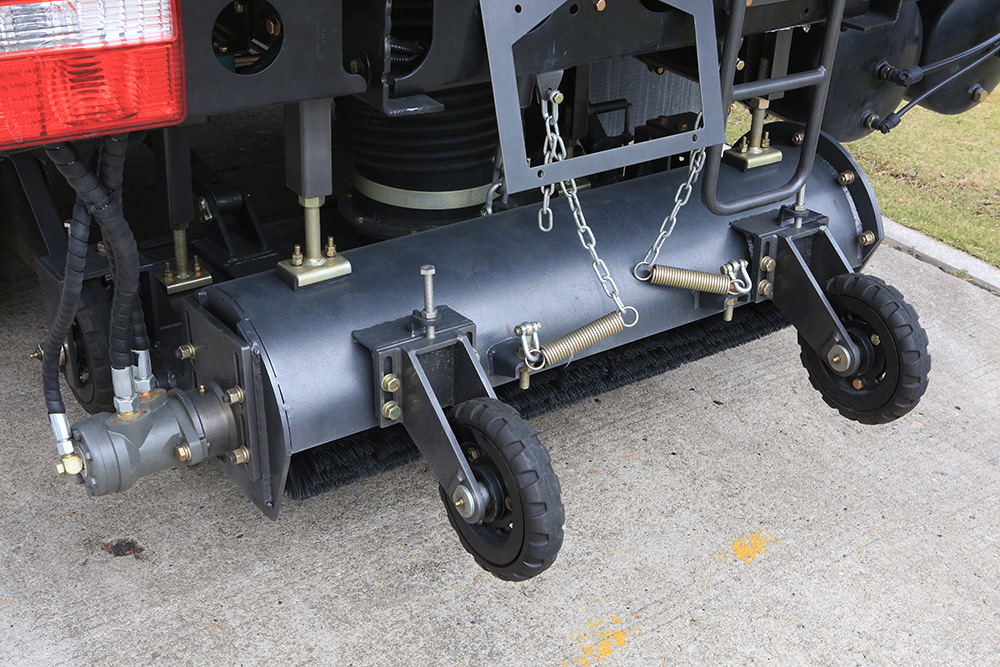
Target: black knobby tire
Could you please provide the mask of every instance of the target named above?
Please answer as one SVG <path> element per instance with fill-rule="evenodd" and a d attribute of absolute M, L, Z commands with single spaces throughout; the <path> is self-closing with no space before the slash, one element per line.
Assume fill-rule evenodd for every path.
<path fill-rule="evenodd" d="M 487 510 L 487 517 L 479 524 L 468 524 L 458 513 L 453 502 L 441 491 L 449 520 L 464 547 L 484 569 L 503 580 L 520 581 L 536 576 L 553 564 L 562 543 L 564 511 L 560 498 L 560 487 L 548 453 L 539 440 L 535 429 L 509 406 L 493 398 L 478 398 L 461 403 L 452 410 L 448 418 L 478 481 L 489 489 L 494 502 Z"/>
<path fill-rule="evenodd" d="M 904 416 L 916 406 L 927 388 L 931 361 L 926 333 L 919 323 L 917 314 L 897 290 L 878 278 L 863 274 L 845 274 L 829 280 L 825 288 L 827 298 L 861 352 L 859 372 L 847 377 L 841 377 L 799 336 L 802 361 L 808 371 L 811 383 L 821 394 L 825 402 L 846 417 L 864 424 L 885 424 Z"/>
<path fill-rule="evenodd" d="M 85 281 L 81 295 L 81 305 L 73 322 L 67 341 L 67 350 L 64 377 L 78 403 L 90 414 L 113 411 L 113 389 L 109 347 L 110 309 L 111 300 L 101 279 Z"/>

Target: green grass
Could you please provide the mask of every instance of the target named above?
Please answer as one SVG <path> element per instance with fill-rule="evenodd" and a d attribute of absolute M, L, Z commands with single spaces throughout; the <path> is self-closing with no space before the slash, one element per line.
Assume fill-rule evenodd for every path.
<path fill-rule="evenodd" d="M 871 182 L 885 215 L 908 227 L 918 230 L 994 265 L 1000 267 L 1000 103 L 999 94 L 970 112 L 957 116 L 943 116 L 918 108 L 907 114 L 903 123 L 887 136 L 877 133 L 848 145 Z M 732 113 L 726 138 L 733 143 L 749 129 L 749 114 L 745 110 Z"/>
<path fill-rule="evenodd" d="M 908 114 L 901 125 L 888 135 L 872 135 L 851 144 L 850 148 L 873 184 L 884 214 L 902 224 L 921 231 L 996 266 L 1000 266 L 1000 116 L 1000 103 L 994 98 L 967 113 L 957 116 L 943 116 L 918 108 Z"/>

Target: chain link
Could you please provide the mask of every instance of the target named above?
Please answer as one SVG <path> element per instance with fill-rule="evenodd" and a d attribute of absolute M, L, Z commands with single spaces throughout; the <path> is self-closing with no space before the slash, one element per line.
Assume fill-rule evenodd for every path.
<path fill-rule="evenodd" d="M 633 274 L 636 279 L 643 281 L 648 281 L 651 274 L 651 268 L 656 261 L 663 245 L 672 233 L 676 225 L 679 213 L 688 203 L 692 195 L 694 186 L 703 170 L 706 159 L 706 152 L 704 148 L 700 148 L 691 152 L 689 160 L 689 170 L 687 180 L 680 185 L 675 196 L 673 209 L 664 219 L 661 224 L 658 236 L 647 252 L 643 260 L 634 267 Z M 695 124 L 696 129 L 700 127 L 703 119 L 702 114 L 699 114 Z M 644 271 L 644 275 L 640 275 L 640 270 Z"/>
<path fill-rule="evenodd" d="M 581 245 L 589 252 L 592 260 L 592 267 L 607 297 L 613 300 L 619 313 L 624 316 L 627 310 L 634 314 L 634 320 L 624 326 L 631 327 L 638 323 L 639 313 L 633 306 L 626 306 L 620 296 L 618 288 L 607 264 L 599 255 L 596 249 L 596 237 L 587 222 L 578 195 L 577 182 L 572 178 L 558 183 L 559 190 L 569 203 Z M 549 90 L 541 99 L 542 114 L 546 129 L 546 137 L 544 145 L 544 164 L 548 165 L 566 159 L 567 149 L 559 129 L 559 105 L 564 97 L 559 91 Z M 551 231 L 553 224 L 553 215 L 550 204 L 552 196 L 555 194 L 557 183 L 541 187 L 543 202 L 538 214 L 539 228 L 544 232 Z"/>

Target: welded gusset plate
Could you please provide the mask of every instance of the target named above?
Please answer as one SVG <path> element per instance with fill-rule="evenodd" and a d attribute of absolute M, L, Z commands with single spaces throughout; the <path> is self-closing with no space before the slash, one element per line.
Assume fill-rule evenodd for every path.
<path fill-rule="evenodd" d="M 689 15 L 694 22 L 704 128 L 697 130 L 572 158 L 544 166 L 529 166 L 522 121 L 517 72 L 514 57 L 514 45 L 537 25 L 569 2 L 562 0 L 480 0 L 502 152 L 504 156 L 505 188 L 512 194 L 550 184 L 723 143 L 724 139 L 724 121 L 713 3 L 702 0 L 658 0 Z M 614 19 L 614 2 L 605 10 L 607 25 L 606 40 L 627 40 L 629 35 L 620 33 Z"/>

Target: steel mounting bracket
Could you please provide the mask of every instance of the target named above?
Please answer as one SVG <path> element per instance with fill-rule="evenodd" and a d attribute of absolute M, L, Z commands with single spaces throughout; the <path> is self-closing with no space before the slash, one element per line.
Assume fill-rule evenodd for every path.
<path fill-rule="evenodd" d="M 482 520 L 490 500 L 477 482 L 446 416 L 445 409 L 473 398 L 496 397 L 486 373 L 480 363 L 475 347 L 476 328 L 474 323 L 446 306 L 437 306 L 434 338 L 426 337 L 426 321 L 417 310 L 410 316 L 352 332 L 352 338 L 372 352 L 374 405 L 380 428 L 401 424 L 413 440 L 449 499 L 462 486 L 475 497 L 475 512 L 464 519 L 471 524 Z M 383 380 L 394 376 L 398 385 Z"/>
<path fill-rule="evenodd" d="M 836 276 L 855 271 L 828 229 L 828 217 L 812 211 L 796 212 L 783 207 L 775 220 L 774 213 L 762 214 L 734 222 L 732 227 L 746 235 L 752 249 L 751 270 L 753 289 L 751 293 L 754 302 L 772 301 L 812 348 L 823 357 L 837 374 L 846 377 L 856 373 L 860 362 L 860 352 L 825 295 L 823 285 Z M 763 262 L 765 257 L 773 259 L 773 267 Z M 800 227 L 795 225 L 796 216 L 801 220 Z M 837 363 L 831 360 L 839 356 Z"/>

